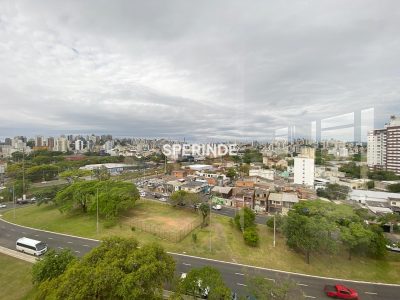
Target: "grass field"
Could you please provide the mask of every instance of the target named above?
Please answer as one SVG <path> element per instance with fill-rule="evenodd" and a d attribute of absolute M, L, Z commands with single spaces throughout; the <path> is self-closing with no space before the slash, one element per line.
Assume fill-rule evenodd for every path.
<path fill-rule="evenodd" d="M 311 265 L 306 264 L 303 255 L 296 253 L 287 247 L 283 237 L 277 234 L 276 247 L 273 247 L 273 234 L 265 225 L 258 225 L 261 241 L 259 247 L 255 248 L 248 247 L 244 244 L 241 232 L 231 225 L 228 217 L 212 214 L 211 226 L 204 228 L 198 228 L 193 231 L 197 236 L 197 242 L 193 241 L 191 233 L 179 243 L 174 243 L 151 234 L 137 230 L 133 231 L 123 221 L 111 228 L 104 228 L 102 221 L 100 236 L 96 236 L 96 229 L 95 218 L 91 216 L 74 215 L 70 216 L 60 214 L 58 210 L 51 206 L 36 207 L 36 206 L 22 208 L 18 210 L 15 222 L 24 225 L 55 231 L 94 238 L 99 238 L 111 235 L 134 236 L 142 243 L 157 241 L 169 251 L 235 262 L 315 275 L 371 281 L 395 283 L 400 282 L 400 255 L 395 253 L 388 253 L 387 260 L 375 260 L 368 258 L 354 256 L 350 262 L 347 258 L 347 253 L 332 255 L 311 255 Z M 150 222 L 155 222 L 160 226 L 166 225 L 171 226 L 179 226 L 180 222 L 184 223 L 198 216 L 188 211 L 175 209 L 165 205 L 156 203 L 148 204 L 139 202 L 132 212 L 130 216 L 134 218 L 142 218 Z M 12 212 L 7 212 L 3 217 L 10 221 L 14 221 Z"/>
<path fill-rule="evenodd" d="M 29 299 L 30 295 L 33 291 L 32 279 L 31 274 L 32 264 L 0 253 L 0 281 L 1 285 L 0 292 L 0 299 L 6 299 L 10 300 L 17 299 Z"/>

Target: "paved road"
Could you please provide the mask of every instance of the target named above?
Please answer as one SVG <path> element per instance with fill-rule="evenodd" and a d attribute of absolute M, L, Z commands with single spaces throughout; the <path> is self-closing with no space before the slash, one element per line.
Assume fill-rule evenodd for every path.
<path fill-rule="evenodd" d="M 358 290 L 360 294 L 360 299 L 367 300 L 374 300 L 379 299 L 392 300 L 399 299 L 400 289 L 400 285 L 395 286 L 389 285 L 381 285 L 369 283 L 352 282 L 326 279 L 317 277 L 295 274 L 289 274 L 282 272 L 232 263 L 212 260 L 175 253 L 171 253 L 177 264 L 176 271 L 178 275 L 184 272 L 188 272 L 191 268 L 209 265 L 218 268 L 221 272 L 225 280 L 231 289 L 241 294 L 245 294 L 246 285 L 245 274 L 257 274 L 262 276 L 268 280 L 273 280 L 283 278 L 289 278 L 296 281 L 304 292 L 308 299 L 329 299 L 322 293 L 323 285 L 342 283 Z M 78 256 L 83 255 L 99 244 L 99 241 L 82 238 L 69 236 L 27 228 L 8 223 L 0 219 L 0 245 L 10 249 L 15 249 L 15 241 L 19 238 L 23 236 L 36 239 L 47 242 L 50 248 L 60 249 L 69 248 Z"/>

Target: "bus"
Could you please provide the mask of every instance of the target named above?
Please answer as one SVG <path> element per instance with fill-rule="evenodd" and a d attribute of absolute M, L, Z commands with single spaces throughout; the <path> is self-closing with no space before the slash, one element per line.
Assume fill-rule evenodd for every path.
<path fill-rule="evenodd" d="M 19 239 L 18 239 L 16 243 L 16 250 L 36 256 L 38 256 L 44 254 L 47 250 L 47 244 L 43 242 L 24 237 Z"/>

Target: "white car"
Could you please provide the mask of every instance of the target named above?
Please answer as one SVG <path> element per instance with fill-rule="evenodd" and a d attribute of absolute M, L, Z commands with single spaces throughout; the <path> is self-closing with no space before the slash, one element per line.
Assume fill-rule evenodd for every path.
<path fill-rule="evenodd" d="M 146 195 L 146 193 L 145 192 L 141 192 L 140 195 L 141 197 L 145 197 Z"/>
<path fill-rule="evenodd" d="M 221 210 L 222 208 L 222 206 L 218 204 L 217 205 L 213 205 L 212 208 L 212 209 L 217 210 Z"/>
<path fill-rule="evenodd" d="M 8 207 L 4 204 L 0 204 L 0 208 L 5 208 Z"/>
<path fill-rule="evenodd" d="M 161 202 L 167 202 L 167 199 L 164 197 L 163 197 L 159 199 Z"/>

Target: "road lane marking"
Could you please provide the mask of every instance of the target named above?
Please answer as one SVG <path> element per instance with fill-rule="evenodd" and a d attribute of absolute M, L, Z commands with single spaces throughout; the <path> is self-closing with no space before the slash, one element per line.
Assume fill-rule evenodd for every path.
<path fill-rule="evenodd" d="M 377 295 L 379 293 L 373 292 L 365 292 L 365 294 L 373 295 Z"/>
<path fill-rule="evenodd" d="M 244 276 L 246 274 L 240 273 L 234 273 L 237 275 Z"/>
<path fill-rule="evenodd" d="M 302 286 L 309 286 L 307 284 L 297 283 L 297 285 Z"/>
<path fill-rule="evenodd" d="M 39 235 L 37 234 L 33 235 L 36 237 L 39 237 Z"/>
<path fill-rule="evenodd" d="M 191 266 L 191 264 L 185 263 L 182 264 L 186 266 Z"/>
<path fill-rule="evenodd" d="M 59 247 L 61 246 L 57 247 L 62 250 L 63 248 L 64 247 Z"/>
<path fill-rule="evenodd" d="M 53 240 L 53 238 L 49 237 L 48 238 L 49 240 Z"/>
<path fill-rule="evenodd" d="M 72 244 L 72 242 L 70 241 L 66 242 L 69 244 Z"/>
<path fill-rule="evenodd" d="M 81 252 L 77 250 L 73 252 L 79 253 Z"/>
<path fill-rule="evenodd" d="M 238 283 L 237 284 L 237 285 L 242 286 L 248 286 L 246 284 Z"/>
<path fill-rule="evenodd" d="M 82 246 L 86 247 L 90 247 L 91 246 L 85 244 Z"/>
<path fill-rule="evenodd" d="M 306 298 L 311 298 L 315 299 L 317 297 L 306 295 L 303 296 Z"/>
<path fill-rule="evenodd" d="M 275 282 L 275 279 L 271 278 L 265 278 L 263 279 L 269 280 Z"/>

